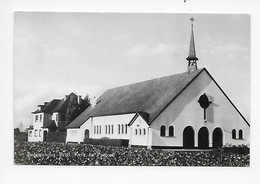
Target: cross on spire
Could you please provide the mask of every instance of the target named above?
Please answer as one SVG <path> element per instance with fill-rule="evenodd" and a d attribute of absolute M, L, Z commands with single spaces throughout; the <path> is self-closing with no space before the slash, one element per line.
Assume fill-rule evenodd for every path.
<path fill-rule="evenodd" d="M 195 19 L 192 17 L 190 18 L 191 24 L 191 35 L 190 40 L 189 55 L 186 59 L 188 60 L 188 70 L 189 72 L 197 69 L 197 62 L 195 62 L 199 59 L 196 57 L 195 46 L 194 36 L 193 29 L 193 23 Z"/>

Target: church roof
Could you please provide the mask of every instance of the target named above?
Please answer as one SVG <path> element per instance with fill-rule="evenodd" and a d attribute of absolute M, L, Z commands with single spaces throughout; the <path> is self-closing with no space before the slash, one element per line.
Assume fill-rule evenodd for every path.
<path fill-rule="evenodd" d="M 47 103 L 47 101 L 45 105 L 38 105 L 42 107 L 41 111 L 40 109 L 35 110 L 37 111 L 32 112 L 33 114 L 45 112 L 46 113 L 51 113 L 52 111 L 57 105 L 61 100 L 59 99 L 53 99 L 53 100 Z"/>
<path fill-rule="evenodd" d="M 78 128 L 87 120 L 91 117 L 99 116 L 114 115 L 134 113 L 141 112 L 148 114 L 145 118 L 148 124 L 151 124 L 154 119 L 185 89 L 202 71 L 207 69 L 201 69 L 195 70 L 190 73 L 186 72 L 169 76 L 164 77 L 150 80 L 133 84 L 110 89 L 106 91 L 99 97 L 97 105 L 92 108 L 90 107 L 87 109 L 66 127 L 68 128 Z"/>

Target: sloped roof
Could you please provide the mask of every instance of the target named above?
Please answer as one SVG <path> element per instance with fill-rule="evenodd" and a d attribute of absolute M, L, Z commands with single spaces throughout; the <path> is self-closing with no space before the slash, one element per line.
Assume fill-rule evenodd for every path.
<path fill-rule="evenodd" d="M 42 110 L 37 109 L 36 111 L 32 112 L 33 114 L 45 112 L 46 113 L 51 113 L 52 111 L 57 105 L 61 100 L 59 99 L 53 99 L 53 100 L 49 102 L 45 105 L 40 105 L 38 106 L 42 106 Z"/>
<path fill-rule="evenodd" d="M 189 73 L 187 72 L 155 79 L 119 87 L 115 88 L 109 89 L 104 93 L 100 96 L 98 104 L 92 108 L 90 107 L 88 108 L 66 127 L 68 128 L 76 128 L 80 127 L 83 123 L 91 117 L 99 116 L 114 115 L 133 113 L 139 112 L 143 112 L 149 115 L 149 119 L 148 124 L 150 124 L 157 115 L 179 94 L 185 89 L 188 84 L 205 69 L 199 69 Z"/>
<path fill-rule="evenodd" d="M 62 99 L 52 111 L 53 112 L 61 112 L 65 113 L 67 109 L 69 102 L 70 96 L 75 95 L 74 93 L 70 93 L 67 97 L 66 99 Z"/>
<path fill-rule="evenodd" d="M 48 121 L 44 121 L 43 127 L 41 128 L 56 128 L 57 127 L 55 121 L 54 120 L 50 120 Z"/>

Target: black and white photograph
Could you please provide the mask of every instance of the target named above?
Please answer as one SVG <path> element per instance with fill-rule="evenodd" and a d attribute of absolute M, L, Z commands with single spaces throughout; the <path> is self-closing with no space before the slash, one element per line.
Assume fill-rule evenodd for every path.
<path fill-rule="evenodd" d="M 14 12 L 14 165 L 60 165 L 101 166 L 205 166 L 250 167 L 250 68 L 251 64 L 250 51 L 250 15 L 246 14 L 153 13 L 93 13 L 82 12 L 78 13 L 52 12 Z"/>

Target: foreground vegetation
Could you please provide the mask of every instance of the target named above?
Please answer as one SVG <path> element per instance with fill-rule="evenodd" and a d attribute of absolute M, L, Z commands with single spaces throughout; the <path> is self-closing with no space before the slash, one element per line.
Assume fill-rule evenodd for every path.
<path fill-rule="evenodd" d="M 231 150 L 225 151 L 225 149 L 209 151 L 179 151 L 155 149 L 149 150 L 145 148 L 132 148 L 109 146 L 82 144 L 72 144 L 48 142 L 42 142 L 32 143 L 25 142 L 21 143 L 15 143 L 14 148 L 14 163 L 21 165 L 91 165 L 134 166 L 249 166 L 249 153 L 243 152 L 242 153 L 236 152 L 232 152 Z"/>

